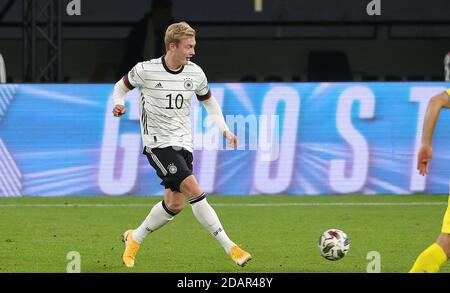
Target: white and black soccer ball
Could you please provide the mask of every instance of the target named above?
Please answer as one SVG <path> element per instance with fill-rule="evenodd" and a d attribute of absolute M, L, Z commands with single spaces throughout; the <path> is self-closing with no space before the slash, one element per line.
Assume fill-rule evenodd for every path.
<path fill-rule="evenodd" d="M 341 259 L 346 255 L 349 250 L 350 246 L 350 242 L 347 234 L 342 231 L 338 229 L 327 229 L 320 237 L 318 243 L 318 247 L 322 256 L 328 260 L 335 261 Z"/>

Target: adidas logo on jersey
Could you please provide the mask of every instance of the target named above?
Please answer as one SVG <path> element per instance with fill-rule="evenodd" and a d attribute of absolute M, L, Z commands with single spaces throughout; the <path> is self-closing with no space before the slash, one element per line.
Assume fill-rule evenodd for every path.
<path fill-rule="evenodd" d="M 156 88 L 163 88 L 162 84 L 160 83 L 162 82 L 158 82 L 155 87 Z"/>

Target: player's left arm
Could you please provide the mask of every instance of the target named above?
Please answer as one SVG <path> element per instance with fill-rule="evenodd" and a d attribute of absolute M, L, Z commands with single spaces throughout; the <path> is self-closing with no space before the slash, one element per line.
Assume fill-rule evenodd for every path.
<path fill-rule="evenodd" d="M 227 139 L 228 143 L 231 147 L 237 147 L 238 143 L 238 140 L 234 133 L 230 131 L 224 119 L 223 113 L 218 103 L 214 97 L 209 93 L 209 97 L 201 101 L 207 112 L 209 117 L 211 117 L 216 125 Z"/>
<path fill-rule="evenodd" d="M 419 151 L 417 163 L 417 168 L 422 176 L 428 174 L 428 165 L 432 158 L 432 141 L 434 132 L 440 113 L 441 109 L 446 108 L 450 108 L 450 102 L 449 91 L 446 91 L 431 98 L 429 101 L 424 119 L 422 134 L 422 145 Z"/>
<path fill-rule="evenodd" d="M 226 123 L 220 106 L 212 95 L 209 86 L 206 75 L 200 68 L 201 72 L 199 85 L 195 91 L 198 100 L 202 103 L 206 110 L 208 114 L 212 119 L 221 132 L 227 139 L 230 146 L 235 148 L 238 144 L 238 140 L 234 133 L 230 131 Z"/>

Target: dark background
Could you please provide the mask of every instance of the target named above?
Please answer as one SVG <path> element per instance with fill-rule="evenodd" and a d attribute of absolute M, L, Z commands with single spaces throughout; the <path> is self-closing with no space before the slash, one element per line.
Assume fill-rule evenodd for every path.
<path fill-rule="evenodd" d="M 200 0 L 172 0 L 172 15 L 175 21 L 186 21 L 197 30 L 197 55 L 193 61 L 203 67 L 211 82 L 265 81 L 320 81 L 360 80 L 375 81 L 444 80 L 443 59 L 450 50 L 450 0 L 381 0 L 381 16 L 368 16 L 365 9 L 371 0 L 263 0 L 262 12 L 255 11 L 255 0 L 232 0 L 222 1 Z M 124 59 L 126 47 L 137 48 L 136 41 L 131 44 L 127 40 L 132 29 L 139 35 L 138 23 L 152 10 L 152 0 L 81 0 L 81 16 L 68 16 L 65 9 L 70 0 L 60 0 L 62 22 L 61 49 L 62 82 L 115 82 L 120 74 Z M 0 53 L 5 59 L 8 82 L 25 82 L 23 44 L 23 1 L 0 0 Z M 45 42 L 40 40 L 35 58 L 45 59 L 47 50 Z M 143 42 L 145 33 L 141 33 Z"/>

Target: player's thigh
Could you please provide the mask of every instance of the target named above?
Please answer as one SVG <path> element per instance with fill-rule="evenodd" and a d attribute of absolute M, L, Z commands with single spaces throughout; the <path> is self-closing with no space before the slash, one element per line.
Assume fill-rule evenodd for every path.
<path fill-rule="evenodd" d="M 449 197 L 447 209 L 443 219 L 442 227 L 441 229 L 441 233 L 438 238 L 436 242 L 443 248 L 448 258 L 450 258 L 450 197 Z"/>
<path fill-rule="evenodd" d="M 193 174 L 189 174 L 191 175 L 185 177 L 181 182 L 180 184 L 180 188 L 181 192 L 183 192 L 188 199 L 191 198 L 196 197 L 203 193 L 203 192 L 196 178 Z M 188 168 L 192 171 L 193 165 L 193 155 L 191 152 L 185 151 L 182 154 L 186 163 Z"/>
<path fill-rule="evenodd" d="M 449 197 L 447 209 L 443 219 L 442 227 L 441 232 L 446 234 L 450 234 L 450 197 Z"/>
<path fill-rule="evenodd" d="M 190 175 L 183 180 L 180 185 L 180 189 L 187 197 L 188 198 L 192 198 L 198 196 L 204 192 L 202 190 L 194 175 Z"/>
<path fill-rule="evenodd" d="M 170 147 L 165 148 L 154 148 L 148 151 L 147 152 L 147 156 L 151 158 L 151 165 L 156 169 L 158 176 L 163 180 L 165 188 L 170 188 L 172 191 L 181 192 L 180 188 L 180 184 L 184 179 L 192 174 L 192 162 L 187 161 L 183 153 L 187 151 Z"/>

